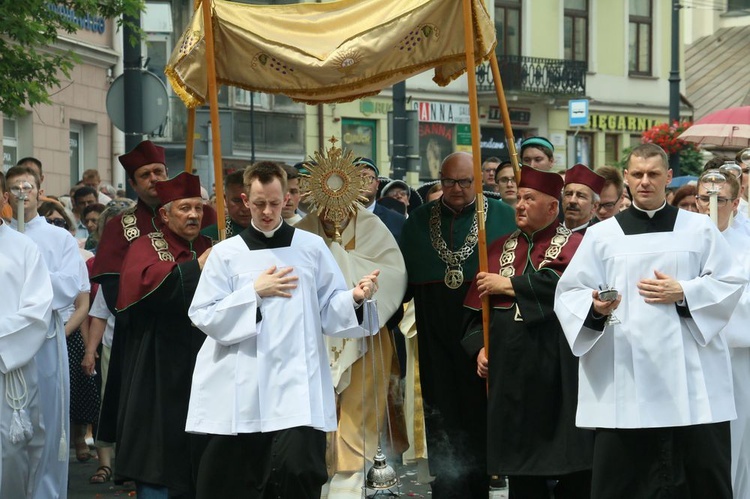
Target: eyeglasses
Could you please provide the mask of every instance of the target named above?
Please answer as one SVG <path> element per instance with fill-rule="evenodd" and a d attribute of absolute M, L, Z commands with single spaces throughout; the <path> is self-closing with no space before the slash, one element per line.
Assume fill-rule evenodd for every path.
<path fill-rule="evenodd" d="M 106 206 L 106 208 L 116 208 L 123 209 L 131 207 L 133 205 L 132 201 L 128 200 L 113 200 L 109 202 L 108 202 Z"/>
<path fill-rule="evenodd" d="M 509 177 L 498 177 L 496 181 L 499 184 L 516 183 L 516 181 L 515 177 L 511 176 Z"/>
<path fill-rule="evenodd" d="M 696 195 L 695 197 L 696 203 L 706 206 L 710 201 L 710 196 L 704 195 Z M 734 201 L 736 198 L 717 197 L 717 206 L 721 207 L 725 206 L 729 202 Z"/>
<path fill-rule="evenodd" d="M 470 187 L 473 183 L 473 179 L 459 179 L 445 178 L 441 178 L 440 181 L 442 186 L 446 188 L 451 188 L 458 184 L 461 188 L 465 189 Z"/>
<path fill-rule="evenodd" d="M 69 228 L 67 223 L 64 219 L 60 218 L 51 218 L 45 217 L 46 220 L 49 224 L 68 230 Z"/>
<path fill-rule="evenodd" d="M 606 210 L 608 211 L 613 209 L 617 203 L 617 201 L 613 202 L 601 203 L 599 205 L 599 209 Z"/>
<path fill-rule="evenodd" d="M 371 175 L 363 175 L 362 178 L 365 183 L 369 184 L 373 183 L 376 179 L 376 177 Z"/>

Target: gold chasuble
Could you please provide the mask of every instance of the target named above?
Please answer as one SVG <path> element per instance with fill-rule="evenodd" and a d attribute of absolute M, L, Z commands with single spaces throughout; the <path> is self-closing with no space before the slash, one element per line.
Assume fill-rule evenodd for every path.
<path fill-rule="evenodd" d="M 345 0 L 333 2 L 262 6 L 222 0 L 211 0 L 211 10 L 215 48 L 216 76 L 219 83 L 260 92 L 286 95 L 295 100 L 308 103 L 343 102 L 379 93 L 381 89 L 435 67 L 434 81 L 443 87 L 466 71 L 461 0 Z M 202 11 L 198 7 L 192 20 L 180 38 L 164 70 L 174 90 L 189 108 L 200 106 L 207 101 L 207 84 L 206 45 Z M 474 51 L 477 64 L 488 58 L 496 44 L 495 28 L 482 0 L 471 0 L 474 29 Z"/>
<path fill-rule="evenodd" d="M 378 290 L 374 297 L 377 301 L 380 331 L 374 338 L 374 351 L 370 347 L 370 340 L 335 338 L 326 336 L 333 381 L 336 388 L 339 413 L 338 431 L 329 441 L 329 474 L 335 474 L 328 497 L 346 497 L 345 491 L 336 488 L 350 488 L 361 494 L 363 456 L 371 461 L 376 452 L 378 440 L 377 427 L 384 433 L 386 405 L 388 400 L 388 390 L 392 377 L 391 368 L 397 369 L 392 339 L 385 323 L 401 305 L 406 287 L 405 265 L 399 249 L 391 234 L 379 218 L 359 206 L 356 215 L 342 231 L 342 244 L 337 243 L 327 236 L 319 218 L 312 213 L 297 224 L 296 228 L 314 233 L 325 239 L 349 286 L 355 286 L 361 277 L 376 269 L 380 270 Z M 377 383 L 378 414 L 376 413 L 374 400 Z M 377 373 L 377 381 L 373 377 L 373 362 Z M 363 417 L 366 437 L 363 442 Z M 344 480 L 337 480 L 342 473 Z M 395 372 L 395 383 L 399 377 Z"/>

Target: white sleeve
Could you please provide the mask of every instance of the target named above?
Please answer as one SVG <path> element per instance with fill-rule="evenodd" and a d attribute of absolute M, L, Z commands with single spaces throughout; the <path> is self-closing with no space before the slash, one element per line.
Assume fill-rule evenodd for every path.
<path fill-rule="evenodd" d="M 48 327 L 51 320 L 53 293 L 49 274 L 36 247 L 29 244 L 25 251 L 23 268 L 24 278 L 18 293 L 18 302 L 12 303 L 0 304 L 0 310 L 6 310 L 10 307 L 9 313 L 3 315 L 0 325 L 0 372 L 6 373 L 27 364 L 34 356 L 41 347 L 45 339 Z"/>
<path fill-rule="evenodd" d="M 53 300 L 53 310 L 61 310 L 72 305 L 76 297 L 81 291 L 81 272 L 79 264 L 82 260 L 75 238 L 67 232 L 64 238 L 61 238 L 61 248 L 59 248 L 60 254 L 57 259 L 56 268 L 48 268 L 52 284 L 54 297 Z"/>
<path fill-rule="evenodd" d="M 100 287 L 100 291 L 96 295 L 93 301 L 89 311 L 89 316 L 101 319 L 106 320 L 112 315 L 111 312 L 107 306 L 104 298 L 104 294 Z"/>
<path fill-rule="evenodd" d="M 210 254 L 202 271 L 188 314 L 192 322 L 208 336 L 212 338 L 220 344 L 225 346 L 238 343 L 257 334 L 256 322 L 258 302 L 254 287 L 254 281 L 238 289 L 233 289 L 233 282 L 229 268 L 221 255 L 221 251 L 215 248 Z"/>
<path fill-rule="evenodd" d="M 351 290 L 347 288 L 344 277 L 332 254 L 324 243 L 320 239 L 320 256 L 316 274 L 318 301 L 321 306 L 320 316 L 323 334 L 331 336 L 346 337 L 361 337 L 368 333 L 359 325 L 355 309 L 355 302 Z"/>

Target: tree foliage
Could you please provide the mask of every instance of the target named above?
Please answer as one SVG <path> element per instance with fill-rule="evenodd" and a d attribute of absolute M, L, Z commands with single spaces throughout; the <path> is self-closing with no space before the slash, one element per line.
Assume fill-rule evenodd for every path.
<path fill-rule="evenodd" d="M 79 21 L 88 17 L 118 18 L 122 15 L 137 18 L 144 7 L 144 0 L 66 0 L 55 2 L 36 0 L 4 0 L 0 20 L 0 113 L 13 116 L 21 113 L 26 105 L 32 106 L 50 102 L 50 95 L 60 84 L 61 75 L 68 77 L 78 58 L 74 52 L 60 50 L 54 46 L 60 33 L 74 33 L 80 29 Z"/>

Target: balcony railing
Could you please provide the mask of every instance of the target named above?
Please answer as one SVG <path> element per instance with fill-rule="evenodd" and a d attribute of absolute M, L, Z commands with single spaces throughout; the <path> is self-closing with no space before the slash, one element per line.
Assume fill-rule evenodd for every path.
<path fill-rule="evenodd" d="M 576 61 L 518 56 L 498 56 L 498 63 L 504 89 L 508 91 L 526 92 L 535 94 L 554 95 L 585 95 L 587 63 L 583 61 Z M 478 91 L 494 91 L 494 81 L 489 62 L 486 62 L 476 68 L 477 87 Z"/>

